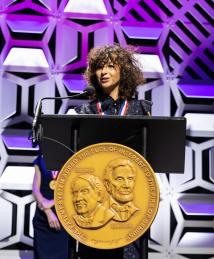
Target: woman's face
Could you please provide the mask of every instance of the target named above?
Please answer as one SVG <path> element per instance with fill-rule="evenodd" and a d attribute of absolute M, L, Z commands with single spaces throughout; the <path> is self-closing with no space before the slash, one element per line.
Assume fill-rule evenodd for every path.
<path fill-rule="evenodd" d="M 119 89 L 120 77 L 120 68 L 117 64 L 113 64 L 113 62 L 109 61 L 109 62 L 104 65 L 104 66 L 99 68 L 96 70 L 96 74 L 97 80 L 103 91 L 109 94 L 110 93 L 117 88 Z"/>

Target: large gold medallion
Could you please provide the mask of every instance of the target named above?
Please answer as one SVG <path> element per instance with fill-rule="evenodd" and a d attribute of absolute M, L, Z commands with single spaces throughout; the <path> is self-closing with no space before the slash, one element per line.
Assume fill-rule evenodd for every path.
<path fill-rule="evenodd" d="M 132 149 L 122 145 L 113 143 L 101 143 L 86 147 L 73 155 L 65 164 L 58 175 L 54 197 L 56 211 L 60 221 L 68 233 L 78 241 L 88 246 L 103 249 L 111 249 L 121 247 L 133 242 L 146 232 L 153 221 L 157 212 L 159 201 L 159 189 L 155 174 L 153 170 L 146 160 L 138 153 Z"/>

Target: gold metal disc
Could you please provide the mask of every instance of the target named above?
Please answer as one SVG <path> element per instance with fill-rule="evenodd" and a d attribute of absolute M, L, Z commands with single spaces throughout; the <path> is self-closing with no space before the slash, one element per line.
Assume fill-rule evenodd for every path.
<path fill-rule="evenodd" d="M 158 210 L 159 200 L 159 189 L 155 174 L 148 162 L 138 153 L 132 149 L 122 145 L 113 143 L 101 143 L 86 147 L 77 152 L 65 163 L 58 176 L 54 196 L 54 200 L 57 214 L 62 225 L 71 236 L 80 242 L 90 247 L 104 249 L 112 249 L 124 246 L 133 242 L 146 232 L 152 223 Z"/>
<path fill-rule="evenodd" d="M 50 189 L 55 190 L 56 184 L 56 180 L 51 180 L 49 184 Z"/>

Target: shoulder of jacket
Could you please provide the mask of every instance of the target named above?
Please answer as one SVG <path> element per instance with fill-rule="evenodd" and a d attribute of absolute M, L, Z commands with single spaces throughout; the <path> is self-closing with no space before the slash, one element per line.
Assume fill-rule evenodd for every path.
<path fill-rule="evenodd" d="M 79 114 L 84 114 L 93 113 L 94 108 L 96 105 L 96 101 L 93 100 L 87 103 L 85 103 L 81 105 L 74 108 L 75 112 Z"/>
<path fill-rule="evenodd" d="M 138 107 L 140 106 L 145 114 L 151 113 L 152 102 L 147 100 L 146 100 L 130 99 L 129 102 L 130 105 L 133 106 L 131 105 Z"/>
<path fill-rule="evenodd" d="M 151 108 L 153 103 L 151 102 L 153 101 L 144 100 L 140 100 L 143 110 L 144 110 L 145 114 L 150 115 L 151 113 Z"/>
<path fill-rule="evenodd" d="M 133 99 L 135 98 L 131 99 L 130 98 L 129 103 L 135 105 L 139 105 L 151 107 L 153 103 L 152 102 L 152 101 L 141 99 L 143 100 Z"/>

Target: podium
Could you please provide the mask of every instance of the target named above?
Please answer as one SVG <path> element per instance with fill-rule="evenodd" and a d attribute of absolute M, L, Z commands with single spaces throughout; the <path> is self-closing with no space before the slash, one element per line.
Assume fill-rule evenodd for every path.
<path fill-rule="evenodd" d="M 38 134 L 40 147 L 48 170 L 60 170 L 67 160 L 76 152 L 87 146 L 98 143 L 107 142 L 111 142 L 121 144 L 129 147 L 133 149 L 144 156 L 156 173 L 184 173 L 185 146 L 186 130 L 186 119 L 183 117 L 168 117 L 128 116 L 116 116 L 110 115 L 106 116 L 94 115 L 40 115 L 37 136 Z M 145 233 L 140 239 L 140 258 L 148 259 L 148 233 Z"/>

